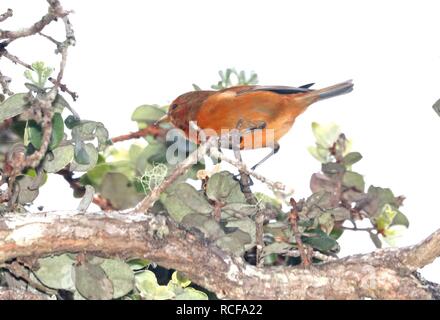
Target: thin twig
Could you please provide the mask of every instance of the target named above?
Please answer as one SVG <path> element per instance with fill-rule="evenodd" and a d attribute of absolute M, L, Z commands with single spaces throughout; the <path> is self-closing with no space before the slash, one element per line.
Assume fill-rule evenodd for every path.
<path fill-rule="evenodd" d="M 164 137 L 166 133 L 166 130 L 158 126 L 154 125 L 150 125 L 145 128 L 141 129 L 137 131 L 111 138 L 111 141 L 114 143 L 120 142 L 128 140 L 141 138 L 146 136 L 149 135 L 154 135 L 152 136 L 157 137 L 159 136 Z"/>
<path fill-rule="evenodd" d="M 65 181 L 69 183 L 69 185 L 79 196 L 83 195 L 85 191 L 85 187 L 81 185 L 78 178 L 73 178 L 73 173 L 68 170 L 64 169 L 57 172 L 57 174 L 61 175 L 64 179 Z M 109 211 L 114 210 L 114 208 L 109 200 L 105 198 L 101 195 L 99 193 L 95 193 L 93 197 L 92 202 L 98 206 L 104 211 Z"/>
<path fill-rule="evenodd" d="M 69 14 L 69 12 L 63 10 L 59 1 L 57 0 L 48 0 L 50 7 L 49 12 L 45 15 L 38 21 L 29 27 L 20 29 L 15 31 L 5 30 L 0 30 L 0 39 L 6 39 L 13 40 L 24 37 L 30 36 L 36 34 L 41 31 L 49 24 L 53 21 L 64 16 Z"/>
<path fill-rule="evenodd" d="M 256 255 L 257 267 L 262 267 L 263 263 L 264 263 L 264 259 L 262 259 L 262 254 L 264 247 L 264 214 L 265 210 L 260 208 L 258 208 L 258 210 L 255 216 L 256 232 L 255 238 L 256 251 Z"/>
<path fill-rule="evenodd" d="M 79 98 L 77 97 L 79 97 L 77 93 L 70 90 L 68 88 L 65 84 L 61 83 L 59 85 L 59 89 L 63 92 L 65 92 L 70 95 L 74 102 L 75 101 Z M 57 83 L 55 79 L 51 77 L 49 77 L 48 80 L 49 81 L 53 84 L 55 85 Z"/>
<path fill-rule="evenodd" d="M 175 170 L 160 184 L 153 189 L 136 207 L 133 212 L 142 212 L 146 213 L 154 204 L 159 198 L 161 193 L 165 191 L 176 179 L 188 171 L 192 165 L 196 163 L 201 160 L 208 150 L 217 144 L 218 140 L 217 138 L 211 137 L 205 142 L 200 145 L 197 150 L 193 151 L 186 159 L 176 166 Z"/>
<path fill-rule="evenodd" d="M 265 184 L 271 189 L 276 192 L 280 192 L 285 195 L 289 195 L 293 194 L 293 190 L 289 188 L 281 182 L 274 182 L 258 173 L 252 170 L 249 170 L 244 163 L 237 160 L 230 159 L 216 149 L 216 147 L 212 147 L 209 151 L 212 156 L 223 161 L 229 163 L 234 166 L 240 171 L 244 172 L 260 181 Z"/>
<path fill-rule="evenodd" d="M 9 53 L 6 49 L 2 49 L 0 52 L 0 56 L 2 56 L 8 59 L 15 64 L 17 64 L 21 65 L 30 70 L 33 70 L 31 65 L 23 61 L 16 56 Z"/>
<path fill-rule="evenodd" d="M 0 15 L 0 22 L 2 22 L 9 18 L 13 16 L 13 10 L 9 8 L 6 12 Z"/>
<path fill-rule="evenodd" d="M 290 202 L 290 203 L 292 207 L 289 216 L 289 220 L 295 237 L 295 241 L 297 246 L 300 253 L 301 261 L 302 265 L 306 267 L 312 264 L 307 253 L 307 251 L 303 243 L 301 238 L 301 234 L 298 227 L 298 218 L 299 220 L 297 205 L 296 201 L 292 198 L 291 197 Z"/>

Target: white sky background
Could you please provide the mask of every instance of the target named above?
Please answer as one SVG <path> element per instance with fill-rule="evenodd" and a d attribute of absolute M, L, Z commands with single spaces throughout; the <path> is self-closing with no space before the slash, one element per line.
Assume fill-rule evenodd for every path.
<path fill-rule="evenodd" d="M 308 154 L 307 147 L 315 142 L 310 128 L 313 121 L 321 123 L 336 122 L 353 142 L 353 149 L 362 153 L 365 158 L 353 169 L 364 174 L 367 184 L 391 188 L 397 195 L 404 194 L 407 198 L 402 210 L 410 220 L 410 229 L 400 241 L 400 245 L 414 244 L 440 227 L 440 210 L 437 205 L 439 197 L 440 119 L 432 109 L 432 105 L 440 96 L 440 80 L 439 1 L 231 1 L 133 1 L 85 1 L 63 0 L 64 7 L 76 11 L 70 18 L 77 36 L 77 46 L 69 50 L 69 59 L 64 80 L 81 97 L 73 106 L 83 118 L 102 121 L 114 136 L 137 130 L 130 118 L 132 111 L 141 104 L 168 104 L 177 96 L 192 89 L 192 82 L 206 89 L 218 80 L 217 71 L 229 67 L 258 72 L 260 84 L 300 85 L 315 81 L 317 88 L 349 79 L 354 79 L 355 89 L 351 94 L 315 104 L 297 119 L 295 126 L 281 141 L 281 151 L 257 170 L 262 174 L 290 185 L 295 189 L 297 199 L 310 195 L 309 182 L 311 174 L 319 169 L 319 163 Z M 2 29 L 27 26 L 45 13 L 47 6 L 45 0 L 1 0 L 0 7 L 2 12 L 9 7 L 14 9 L 14 17 L 2 23 Z M 46 209 L 75 209 L 78 203 L 68 186 L 58 177 L 52 177 L 42 189 L 38 204 L 44 204 Z M 53 46 L 39 39 L 15 41 L 8 50 L 28 62 L 43 60 L 53 66 L 58 66 L 58 58 L 53 55 Z M 366 234 L 346 232 L 340 242 L 343 254 L 372 251 L 374 247 Z M 1 71 L 15 78 L 11 88 L 17 92 L 24 89 L 16 79 L 24 70 L 2 59 L 0 65 Z M 429 280 L 440 282 L 440 260 L 423 270 Z M 245 160 L 251 164 L 268 150 L 245 152 Z M 62 35 L 62 25 L 48 29 Z"/>

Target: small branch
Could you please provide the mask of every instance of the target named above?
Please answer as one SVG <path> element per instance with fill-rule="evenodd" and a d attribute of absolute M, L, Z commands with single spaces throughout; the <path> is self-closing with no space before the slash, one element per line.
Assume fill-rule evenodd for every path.
<path fill-rule="evenodd" d="M 18 57 L 11 54 L 5 49 L 2 49 L 0 52 L 0 56 L 2 56 L 8 59 L 15 64 L 17 64 L 21 65 L 26 68 L 30 70 L 33 70 L 31 65 L 19 59 Z"/>
<path fill-rule="evenodd" d="M 166 133 L 166 130 L 158 126 L 154 125 L 150 125 L 146 127 L 146 128 L 138 130 L 138 131 L 111 138 L 111 141 L 114 143 L 120 142 L 128 140 L 142 138 L 148 135 L 154 135 L 152 136 L 157 137 L 159 136 L 164 137 Z"/>
<path fill-rule="evenodd" d="M 256 264 L 259 268 L 263 265 L 264 261 L 262 258 L 262 254 L 264 247 L 264 211 L 266 210 L 259 208 L 255 216 L 256 232 L 255 238 L 256 252 Z"/>
<path fill-rule="evenodd" d="M 57 19 L 65 16 L 69 14 L 69 12 L 64 11 L 59 1 L 57 0 L 48 0 L 50 7 L 49 12 L 45 15 L 38 21 L 29 27 L 14 31 L 4 30 L 0 30 L 0 39 L 6 39 L 13 40 L 24 37 L 30 36 L 36 34 L 40 32 L 49 24 L 53 21 Z"/>
<path fill-rule="evenodd" d="M 190 168 L 193 165 L 203 158 L 207 151 L 216 144 L 218 140 L 215 138 L 210 138 L 205 142 L 203 143 L 183 161 L 177 165 L 174 171 L 159 185 L 152 190 L 148 196 L 147 196 L 136 206 L 135 211 L 140 212 L 146 213 L 154 204 L 159 198 L 161 193 L 165 191 L 176 179 L 187 172 Z"/>
<path fill-rule="evenodd" d="M 363 231 L 370 232 L 374 230 L 375 230 L 377 229 L 372 227 L 366 228 L 350 227 L 340 226 L 339 228 L 343 230 L 354 231 Z"/>
<path fill-rule="evenodd" d="M 290 202 L 290 203 L 292 207 L 289 216 L 289 220 L 295 237 L 295 241 L 298 248 L 299 253 L 300 251 L 301 262 L 304 267 L 307 267 L 311 265 L 311 262 L 307 253 L 307 251 L 303 243 L 301 238 L 301 234 L 298 228 L 298 218 L 299 220 L 297 205 L 296 201 L 292 198 L 291 197 Z"/>
<path fill-rule="evenodd" d="M 77 179 L 73 178 L 73 173 L 70 171 L 64 169 L 59 171 L 58 170 L 57 174 L 61 175 L 69 185 L 77 194 L 82 196 L 85 192 L 85 187 L 80 184 L 79 179 Z M 105 211 L 109 211 L 114 210 L 114 209 L 110 201 L 98 193 L 95 193 L 93 197 L 92 202 L 101 208 L 101 210 Z"/>
<path fill-rule="evenodd" d="M 420 243 L 414 246 L 410 247 L 402 251 L 400 258 L 403 264 L 409 268 L 414 271 L 433 262 L 436 258 L 440 256 L 440 229 L 432 234 L 426 239 Z"/>
<path fill-rule="evenodd" d="M 77 97 L 79 97 L 77 93 L 70 90 L 68 88 L 65 84 L 60 83 L 59 85 L 59 89 L 63 92 L 65 92 L 70 95 L 74 102 L 75 101 L 79 98 Z M 57 83 L 55 79 L 51 77 L 48 78 L 48 79 L 51 83 L 55 85 Z"/>
<path fill-rule="evenodd" d="M 244 172 L 250 176 L 255 178 L 265 184 L 271 189 L 275 192 L 280 193 L 284 195 L 289 195 L 293 193 L 293 190 L 289 188 L 280 182 L 274 182 L 258 173 L 254 171 L 248 169 L 244 163 L 237 160 L 230 159 L 220 152 L 214 147 L 211 147 L 209 151 L 211 155 L 215 157 L 233 165 L 240 171 Z"/>
<path fill-rule="evenodd" d="M 0 22 L 2 22 L 9 18 L 13 16 L 13 10 L 9 8 L 6 12 L 0 15 Z"/>

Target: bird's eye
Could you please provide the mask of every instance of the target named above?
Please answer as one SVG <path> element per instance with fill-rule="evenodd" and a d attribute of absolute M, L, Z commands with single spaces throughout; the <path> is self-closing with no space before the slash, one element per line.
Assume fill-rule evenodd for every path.
<path fill-rule="evenodd" d="M 170 107 L 170 110 L 172 110 L 176 109 L 178 105 L 174 103 L 174 105 L 173 103 Z"/>

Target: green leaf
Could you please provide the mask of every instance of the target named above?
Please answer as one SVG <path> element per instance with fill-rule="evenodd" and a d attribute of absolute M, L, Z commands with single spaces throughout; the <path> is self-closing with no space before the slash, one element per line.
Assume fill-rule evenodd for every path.
<path fill-rule="evenodd" d="M 351 152 L 346 155 L 345 156 L 343 160 L 345 166 L 350 166 L 358 162 L 362 159 L 362 155 L 358 152 Z"/>
<path fill-rule="evenodd" d="M 225 235 L 216 240 L 216 245 L 219 247 L 235 255 L 239 256 L 243 254 L 245 250 L 245 245 L 250 244 L 252 240 L 250 235 L 239 229 L 231 233 Z"/>
<path fill-rule="evenodd" d="M 43 165 L 44 170 L 49 173 L 54 173 L 59 171 L 65 167 L 73 160 L 74 154 L 74 149 L 72 145 L 65 145 L 67 146 L 62 146 L 52 150 L 51 154 L 46 155 Z"/>
<path fill-rule="evenodd" d="M 176 271 L 174 271 L 171 278 L 171 281 L 176 284 L 183 288 L 184 288 L 190 285 L 191 283 L 190 279 L 186 277 L 183 273 Z"/>
<path fill-rule="evenodd" d="M 102 267 L 99 265 L 88 263 L 84 263 L 78 266 L 75 266 L 74 270 L 75 280 L 75 284 L 76 288 L 83 297 L 90 300 L 108 300 L 113 298 L 113 286 Z"/>
<path fill-rule="evenodd" d="M 81 120 L 72 115 L 68 115 L 65 120 L 65 124 L 68 129 L 71 129 L 75 127 L 75 126 L 80 124 Z"/>
<path fill-rule="evenodd" d="M 152 123 L 159 119 L 166 114 L 158 105 L 143 105 L 136 108 L 131 117 L 131 120 L 138 122 L 148 123 Z"/>
<path fill-rule="evenodd" d="M 308 151 L 313 157 L 319 161 L 319 162 L 324 163 L 328 162 L 330 158 L 330 152 L 328 148 L 325 148 L 319 145 L 315 145 L 317 146 L 312 146 L 308 147 Z"/>
<path fill-rule="evenodd" d="M 197 290 L 193 288 L 185 288 L 182 293 L 179 294 L 175 296 L 175 300 L 208 300 L 208 298 L 207 294 L 201 291 Z"/>
<path fill-rule="evenodd" d="M 222 212 L 221 218 L 223 219 L 227 219 L 231 217 L 241 217 L 250 216 L 254 214 L 258 211 L 258 207 L 256 205 L 252 205 L 244 203 L 229 203 L 221 208 L 221 214 Z"/>
<path fill-rule="evenodd" d="M 135 275 L 135 284 L 136 288 L 140 291 L 141 296 L 145 299 L 153 299 L 154 295 L 156 291 L 159 286 L 157 279 L 155 275 L 152 271 L 148 270 L 146 270 L 142 272 Z"/>
<path fill-rule="evenodd" d="M 312 126 L 312 130 L 318 144 L 325 148 L 331 148 L 336 141 L 341 133 L 339 126 L 333 123 L 327 124 L 319 124 L 313 121 Z"/>
<path fill-rule="evenodd" d="M 333 208 L 326 210 L 326 213 L 330 213 L 334 218 L 335 221 L 343 221 L 347 220 L 351 218 L 351 215 L 350 210 L 347 209 L 343 207 L 335 207 L 337 208 Z"/>
<path fill-rule="evenodd" d="M 24 112 L 30 105 L 27 99 L 28 93 L 18 93 L 11 96 L 4 101 L 0 105 L 0 123 L 7 119 L 11 118 L 20 114 Z"/>
<path fill-rule="evenodd" d="M 361 209 L 365 210 L 369 215 L 369 216 L 373 218 L 378 215 L 382 213 L 383 207 L 387 204 L 397 207 L 398 204 L 395 197 L 393 193 L 390 189 L 372 186 L 370 186 L 368 190 L 368 201 L 363 205 Z"/>
<path fill-rule="evenodd" d="M 344 187 L 349 188 L 355 188 L 357 191 L 364 192 L 365 186 L 365 182 L 363 177 L 361 174 L 351 171 L 346 171 L 344 174 L 342 183 Z"/>
<path fill-rule="evenodd" d="M 87 151 L 85 143 L 83 141 L 79 140 L 80 141 L 76 141 L 74 149 L 74 158 L 75 162 L 81 165 L 85 165 L 86 166 L 90 164 L 91 160 L 89 155 Z"/>
<path fill-rule="evenodd" d="M 70 105 L 69 104 L 62 95 L 58 94 L 57 95 L 53 103 L 53 108 L 56 113 L 62 113 L 64 109 L 64 108 L 71 109 Z"/>
<path fill-rule="evenodd" d="M 186 183 L 180 183 L 169 189 L 164 193 L 161 194 L 161 202 L 163 203 L 169 214 L 175 221 L 180 222 L 188 214 L 194 213 L 198 213 L 206 215 L 210 215 L 213 210 L 213 208 L 202 194 L 198 192 L 195 188 L 190 185 Z"/>
<path fill-rule="evenodd" d="M 108 144 L 108 132 L 104 125 L 100 122 L 98 122 L 87 120 L 82 120 L 72 128 L 72 139 L 78 144 L 79 141 L 88 141 L 96 139 L 98 140 L 98 150 L 103 151 Z"/>
<path fill-rule="evenodd" d="M 408 218 L 401 212 L 402 211 L 396 210 L 397 212 L 390 226 L 397 225 L 402 225 L 406 227 L 407 229 L 409 226 L 409 222 Z"/>
<path fill-rule="evenodd" d="M 213 217 L 197 213 L 186 214 L 181 220 L 181 224 L 187 227 L 191 227 L 200 230 L 203 234 L 205 238 L 210 239 L 216 239 L 224 235 L 224 232 L 219 223 L 215 221 Z"/>
<path fill-rule="evenodd" d="M 139 174 L 144 174 L 146 170 L 151 169 L 151 164 L 160 163 L 165 163 L 166 161 L 165 155 L 166 151 L 166 146 L 162 143 L 152 143 L 145 147 L 142 151 L 137 158 L 136 163 L 136 169 Z"/>
<path fill-rule="evenodd" d="M 288 243 L 282 242 L 275 242 L 265 246 L 264 246 L 262 254 L 263 257 L 273 254 L 285 254 L 294 247 L 293 246 L 293 245 Z"/>
<path fill-rule="evenodd" d="M 307 244 L 318 250 L 326 252 L 336 248 L 338 245 L 337 241 L 328 235 L 324 232 L 318 229 L 316 229 L 315 231 L 314 229 L 314 234 L 309 236 L 305 237 L 302 238 L 303 243 Z"/>
<path fill-rule="evenodd" d="M 24 143 L 26 146 L 30 144 L 32 144 L 34 148 L 38 150 L 39 149 L 41 148 L 42 141 L 42 137 L 41 126 L 34 121 L 32 120 L 31 120 L 26 122 L 26 125 L 24 135 Z"/>
<path fill-rule="evenodd" d="M 73 265 L 75 261 L 70 257 L 66 253 L 61 255 L 38 259 L 39 270 L 34 271 L 35 276 L 47 287 L 55 289 L 74 290 L 75 286 L 72 277 L 72 273 Z"/>
<path fill-rule="evenodd" d="M 380 249 L 381 247 L 382 249 L 382 242 L 379 237 L 378 234 L 370 232 L 369 233 L 370 239 L 371 239 L 376 248 Z"/>
<path fill-rule="evenodd" d="M 150 260 L 141 258 L 135 258 L 133 259 L 132 259 L 127 262 L 130 266 L 130 267 L 133 271 L 137 271 L 142 269 L 147 268 L 150 266 L 151 262 Z"/>
<path fill-rule="evenodd" d="M 333 229 L 335 220 L 331 212 L 325 211 L 327 212 L 322 213 L 318 218 L 318 223 L 322 231 L 323 231 L 327 234 L 331 234 L 330 233 Z"/>
<path fill-rule="evenodd" d="M 229 172 L 223 171 L 213 175 L 208 181 L 206 189 L 206 194 L 209 199 L 226 204 L 229 203 L 246 203 L 246 199 L 240 187 L 239 182 L 233 179 L 233 175 Z"/>
<path fill-rule="evenodd" d="M 148 291 L 158 286 L 158 284 L 156 276 L 153 271 L 148 270 L 146 270 L 142 272 L 135 275 L 135 282 L 136 286 L 141 292 L 146 291 Z"/>
<path fill-rule="evenodd" d="M 52 131 L 51 140 L 49 146 L 49 150 L 52 150 L 56 148 L 63 139 L 64 137 L 64 124 L 63 119 L 60 113 L 55 113 L 52 119 Z"/>
<path fill-rule="evenodd" d="M 322 164 L 322 172 L 327 175 L 335 175 L 344 173 L 346 170 L 346 169 L 343 165 L 339 163 L 329 162 L 330 163 L 326 163 Z"/>
<path fill-rule="evenodd" d="M 242 231 L 246 233 L 250 236 L 251 240 L 250 245 L 248 246 L 252 246 L 255 244 L 256 238 L 256 222 L 249 218 L 244 218 L 239 220 L 234 220 L 227 223 L 225 227 L 228 228 L 237 228 Z"/>
<path fill-rule="evenodd" d="M 95 147 L 92 143 L 86 143 L 83 148 L 85 150 L 81 151 L 87 154 L 89 162 L 88 164 L 79 164 L 74 158 L 70 166 L 70 171 L 83 172 L 85 172 L 93 168 L 97 164 L 99 155 L 98 152 Z M 84 160 L 86 159 L 81 159 Z"/>
<path fill-rule="evenodd" d="M 144 196 L 136 191 L 134 185 L 130 182 L 126 176 L 120 173 L 114 172 L 107 172 L 102 181 L 102 184 L 99 188 L 100 192 L 104 198 L 109 199 L 112 205 L 116 209 L 121 210 L 130 208 L 135 206 Z"/>
<path fill-rule="evenodd" d="M 95 189 L 90 185 L 86 185 L 85 188 L 84 196 L 83 196 L 79 205 L 78 206 L 77 210 L 80 212 L 85 212 L 88 208 L 92 202 L 95 193 Z"/>
<path fill-rule="evenodd" d="M 134 274 L 131 268 L 128 264 L 121 260 L 113 259 L 105 259 L 105 261 L 100 265 L 106 274 L 108 278 L 112 283 L 113 287 L 113 300 L 124 296 L 131 292 L 134 288 Z"/>

